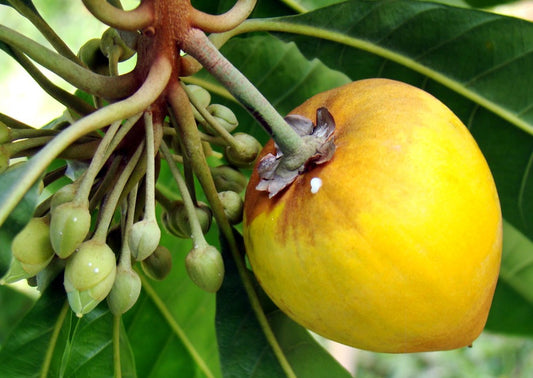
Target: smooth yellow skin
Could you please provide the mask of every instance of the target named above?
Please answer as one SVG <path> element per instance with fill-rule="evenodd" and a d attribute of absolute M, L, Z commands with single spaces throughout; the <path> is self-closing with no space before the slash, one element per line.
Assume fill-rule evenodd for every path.
<path fill-rule="evenodd" d="M 255 274 L 265 291 L 280 308 L 300 324 L 327 338 L 362 349 L 392 353 L 446 350 L 470 345 L 480 334 L 486 322 L 498 275 L 502 243 L 502 220 L 497 192 L 487 164 L 474 140 L 459 119 L 444 105 L 426 92 L 403 83 L 382 79 L 371 79 L 351 83 L 315 96 L 293 111 L 314 121 L 317 107 L 326 106 L 336 122 L 335 141 L 337 149 L 332 160 L 301 175 L 289 188 L 272 199 L 254 189 L 258 181 L 257 172 L 253 174 L 246 193 L 244 231 L 246 250 Z M 315 194 L 311 190 L 312 178 L 321 178 L 322 185 Z M 263 154 L 273 150 L 271 142 L 265 148 Z"/>

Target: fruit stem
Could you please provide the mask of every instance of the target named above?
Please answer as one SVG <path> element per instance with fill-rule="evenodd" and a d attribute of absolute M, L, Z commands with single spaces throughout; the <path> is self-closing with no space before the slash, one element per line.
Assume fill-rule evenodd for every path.
<path fill-rule="evenodd" d="M 228 145 L 232 147 L 235 151 L 240 151 L 242 148 L 241 144 L 223 127 L 220 124 L 199 102 L 192 92 L 187 86 L 182 83 L 182 86 L 186 92 L 192 104 L 200 114 L 219 135 L 223 140 L 225 142 L 224 145 Z"/>
<path fill-rule="evenodd" d="M 4 113 L 0 113 L 0 122 L 2 122 L 12 129 L 34 129 L 34 128 L 22 122 L 10 117 Z"/>
<path fill-rule="evenodd" d="M 146 174 L 145 181 L 146 189 L 145 210 L 144 219 L 149 220 L 156 220 L 155 203 L 155 161 L 154 134 L 152 113 L 148 111 L 144 113 L 144 118 L 146 138 Z"/>
<path fill-rule="evenodd" d="M 31 22 L 54 48 L 58 53 L 76 63 L 82 66 L 82 63 L 79 59 L 64 42 L 46 22 L 34 7 L 34 10 L 23 1 L 19 0 L 7 0 L 17 11 Z"/>
<path fill-rule="evenodd" d="M 60 312 L 55 323 L 46 352 L 41 369 L 41 378 L 47 378 L 50 368 L 53 356 L 56 351 L 56 346 L 59 336 L 61 330 L 65 319 L 69 309 L 69 304 L 67 300 L 65 300 Z"/>
<path fill-rule="evenodd" d="M 89 205 L 89 210 L 93 211 L 100 202 L 104 196 L 110 189 L 111 185 L 113 185 L 116 179 L 116 175 L 121 163 L 122 157 L 120 156 L 115 156 L 106 171 L 103 180 L 99 184 L 97 189 L 94 194 L 89 193 L 90 198 Z"/>
<path fill-rule="evenodd" d="M 236 99 L 244 105 L 244 106 L 275 140 L 284 155 L 292 155 L 298 152 L 303 146 L 303 140 L 296 132 L 283 118 L 269 102 L 245 76 L 229 62 L 211 42 L 201 30 L 195 29 L 191 29 L 187 35 L 183 42 L 183 50 L 198 60 L 209 73 L 222 83 Z"/>
<path fill-rule="evenodd" d="M 93 16 L 102 22 L 110 26 L 121 30 L 136 31 L 146 27 L 153 23 L 153 15 L 151 7 L 149 5 L 151 2 L 143 0 L 137 8 L 127 11 L 120 9 L 110 4 L 105 0 L 82 0 L 87 9 L 93 14 Z"/>
<path fill-rule="evenodd" d="M 86 68 L 75 63 L 61 55 L 47 48 L 27 37 L 5 26 L 0 25 L 0 40 L 23 53 L 36 62 L 60 76 L 74 86 L 96 96 L 108 99 L 122 98 L 128 96 L 135 91 L 137 83 L 134 72 L 119 76 L 110 77 L 94 73 Z"/>
<path fill-rule="evenodd" d="M 155 60 L 143 85 L 132 95 L 124 100 L 109 105 L 77 121 L 58 135 L 31 159 L 26 163 L 26 167 L 9 188 L 5 188 L 5 193 L 0 204 L 0 226 L 6 219 L 33 184 L 59 154 L 70 144 L 84 135 L 96 130 L 117 120 L 130 117 L 147 107 L 157 99 L 168 83 L 172 68 L 169 61 L 165 58 Z"/>
<path fill-rule="evenodd" d="M 105 243 L 108 230 L 121 195 L 126 184 L 138 162 L 145 146 L 143 141 L 138 147 L 127 163 L 104 204 L 103 207 L 98 225 L 92 239 L 98 241 Z"/>
<path fill-rule="evenodd" d="M 44 91 L 57 101 L 81 115 L 86 115 L 96 110 L 95 108 L 80 98 L 59 87 L 52 82 L 23 54 L 18 49 L 11 48 L 11 50 L 15 56 L 17 61 L 34 80 Z"/>
<path fill-rule="evenodd" d="M 254 8 L 257 0 L 237 0 L 236 4 L 229 10 L 223 14 L 219 15 L 213 15 L 205 13 L 194 8 L 192 8 L 191 13 L 192 24 L 196 27 L 210 33 L 218 33 L 227 31 L 236 27 L 245 20 L 246 20 Z"/>
<path fill-rule="evenodd" d="M 61 131 L 49 129 L 10 129 L 11 140 L 13 141 L 19 139 L 31 138 L 38 137 L 49 136 L 53 136 L 57 135 Z"/>
<path fill-rule="evenodd" d="M 12 143 L 6 144 L 3 145 L 6 151 L 12 156 L 20 153 L 23 151 L 34 148 L 44 145 L 53 139 L 53 136 L 43 136 L 39 137 L 30 138 L 26 139 Z"/>
<path fill-rule="evenodd" d="M 160 147 L 160 150 L 163 154 L 164 158 L 166 159 L 172 175 L 178 186 L 183 202 L 191 228 L 193 244 L 194 244 L 194 248 L 206 248 L 208 244 L 204 237 L 200 223 L 197 216 L 195 206 L 184 179 L 179 172 L 176 165 L 173 162 L 172 156 L 165 142 L 163 140 Z"/>
<path fill-rule="evenodd" d="M 74 203 L 88 205 L 88 199 L 91 188 L 98 173 L 106 161 L 106 154 L 108 146 L 122 123 L 122 120 L 114 121 L 107 130 L 94 155 L 89 166 L 82 179 L 79 187 L 73 200 Z"/>
<path fill-rule="evenodd" d="M 252 308 L 269 344 L 283 369 L 288 377 L 296 377 L 281 348 L 271 328 L 267 318 L 262 308 L 258 297 L 234 236 L 232 227 L 228 221 L 226 216 L 207 163 L 203 151 L 199 148 L 201 141 L 192 110 L 190 106 L 182 106 L 188 102 L 185 92 L 177 82 L 170 82 L 169 87 L 169 93 L 168 97 L 171 108 L 176 116 L 179 134 L 185 150 L 184 154 L 189 155 L 192 167 L 201 185 L 212 210 L 216 221 L 222 233 L 228 242 L 234 260 L 237 266 L 240 277 L 251 304 Z"/>

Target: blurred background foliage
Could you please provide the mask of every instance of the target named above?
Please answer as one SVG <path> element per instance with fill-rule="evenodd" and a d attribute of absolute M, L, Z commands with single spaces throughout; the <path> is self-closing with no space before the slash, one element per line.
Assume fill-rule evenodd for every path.
<path fill-rule="evenodd" d="M 498 335 L 485 331 L 475 343 L 475 347 L 445 352 L 437 352 L 400 355 L 381 354 L 357 350 L 325 340 L 320 340 L 343 365 L 355 376 L 364 378 L 385 377 L 433 377 L 437 378 L 470 377 L 533 377 L 533 339 L 520 337 Z M 0 111 L 24 122 L 39 127 L 62 113 L 63 107 L 48 97 L 36 83 L 6 54 L 0 53 L 0 85 L 3 95 L 0 101 Z M 54 1 L 34 0 L 34 4 L 48 22 L 75 52 L 89 38 L 99 37 L 106 28 L 86 11 L 81 1 L 63 0 Z M 10 331 L 31 307 L 38 294 L 31 289 L 22 285 L 0 286 L 0 347 Z M 439 2 L 457 6 L 492 7 L 491 10 L 521 17 L 533 16 L 533 1 L 523 1 L 515 3 L 504 0 L 444 0 Z M 20 16 L 11 7 L 0 7 L 0 23 L 8 26 L 42 43 L 46 43 L 32 25 Z M 340 1 L 332 0 L 284 1 L 258 0 L 262 2 L 271 1 L 273 7 L 284 7 L 282 13 L 289 9 L 323 6 Z M 216 2 L 211 2 L 213 9 L 205 8 L 205 1 L 199 1 L 206 10 L 216 12 L 220 10 Z M 53 80 L 67 90 L 72 90 L 71 86 L 60 79 Z M 126 8 L 134 7 L 136 2 L 132 0 L 122 1 Z M 130 69 L 134 62 L 129 60 L 122 70 L 126 71 Z M 500 315 L 514 317 L 521 315 L 509 313 Z"/>

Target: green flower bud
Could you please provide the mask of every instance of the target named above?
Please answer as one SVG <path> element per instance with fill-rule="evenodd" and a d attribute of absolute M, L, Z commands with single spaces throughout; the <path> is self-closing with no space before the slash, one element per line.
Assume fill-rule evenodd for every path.
<path fill-rule="evenodd" d="M 156 249 L 160 241 L 161 235 L 160 229 L 156 221 L 145 219 L 134 224 L 129 232 L 128 243 L 129 247 L 134 258 L 138 261 L 144 260 L 147 257 Z"/>
<path fill-rule="evenodd" d="M 200 288 L 208 292 L 214 293 L 221 287 L 224 276 L 224 267 L 222 257 L 216 248 L 212 246 L 208 246 L 204 248 L 193 248 L 187 255 L 185 262 L 187 272 L 192 281 Z"/>
<path fill-rule="evenodd" d="M 75 250 L 83 241 L 86 237 L 89 231 L 91 223 L 91 216 L 87 207 L 75 204 L 74 202 L 68 202 L 60 205 L 55 208 L 51 215 L 50 232 L 50 237 L 53 248 L 60 258 L 65 258 L 71 255 Z"/>
<path fill-rule="evenodd" d="M 74 198 L 76 194 L 77 190 L 79 186 L 77 183 L 72 183 L 62 187 L 53 194 L 50 205 L 50 210 L 53 212 L 56 207 L 62 204 L 67 202 L 71 202 Z"/>
<path fill-rule="evenodd" d="M 195 98 L 198 102 L 201 107 L 206 108 L 210 104 L 211 100 L 211 96 L 209 92 L 201 86 L 191 84 L 186 86 L 191 93 L 191 97 Z M 193 111 L 195 119 L 202 122 L 205 120 L 196 109 L 193 105 Z"/>
<path fill-rule="evenodd" d="M 6 171 L 9 166 L 10 154 L 4 145 L 0 145 L 0 173 L 2 173 Z"/>
<path fill-rule="evenodd" d="M 229 222 L 234 225 L 240 223 L 243 218 L 243 201 L 241 197 L 238 193 L 231 191 L 226 191 L 218 193 L 218 195 L 220 200 L 224 208 L 224 212 Z"/>
<path fill-rule="evenodd" d="M 95 72 L 104 75 L 109 75 L 109 65 L 107 57 L 104 55 L 100 49 L 100 39 L 95 38 L 88 41 L 81 47 L 78 53 L 78 56 L 83 63 L 90 69 Z"/>
<path fill-rule="evenodd" d="M 64 285 L 70 306 L 75 313 L 79 317 L 89 312 L 97 306 L 110 292 L 115 280 L 116 272 L 116 262 L 115 255 L 111 249 L 105 243 L 95 240 L 88 240 L 80 245 L 78 250 L 67 262 L 64 275 Z"/>
<path fill-rule="evenodd" d="M 39 218 L 32 218 L 22 231 L 17 234 L 13 240 L 11 248 L 13 253 L 13 257 L 20 262 L 22 267 L 27 273 L 29 277 L 35 275 L 46 267 L 50 262 L 54 256 L 54 252 L 50 240 L 50 226 L 47 218 L 43 217 Z"/>
<path fill-rule="evenodd" d="M 258 155 L 262 148 L 259 142 L 255 138 L 248 134 L 242 133 L 235 133 L 234 137 L 240 146 L 238 150 L 234 149 L 230 146 L 227 146 L 225 150 L 225 157 L 229 163 L 235 166 L 243 168 L 248 168 L 252 167 Z"/>
<path fill-rule="evenodd" d="M 12 258 L 9 270 L 2 279 L 3 282 L 9 283 L 34 276 L 45 268 L 50 263 L 54 256 L 54 252 L 51 245 L 49 235 L 49 228 L 48 219 L 44 218 L 32 218 L 28 224 L 16 235 L 12 242 L 11 248 L 12 252 Z"/>
<path fill-rule="evenodd" d="M 236 169 L 230 166 L 224 165 L 219 166 L 211 168 L 211 172 L 216 188 L 218 192 L 227 191 L 232 191 L 240 193 L 246 188 L 248 180 L 246 176 Z"/>
<path fill-rule="evenodd" d="M 165 278 L 170 272 L 172 267 L 172 256 L 170 252 L 166 247 L 162 246 L 158 246 L 154 252 L 149 256 L 141 262 L 141 266 L 145 274 L 149 277 L 155 280 L 161 280 Z"/>
<path fill-rule="evenodd" d="M 239 124 L 237 118 L 231 109 L 223 105 L 219 104 L 212 104 L 207 107 L 208 112 L 217 120 L 220 125 L 226 129 L 230 133 L 236 129 Z"/>
<path fill-rule="evenodd" d="M 119 60 L 121 62 L 126 60 L 132 57 L 135 53 L 124 41 L 121 37 L 116 29 L 112 28 L 108 28 L 101 36 L 100 45 L 100 50 L 105 56 L 109 57 L 112 49 L 116 48 L 120 48 L 121 52 Z"/>
<path fill-rule="evenodd" d="M 11 129 L 4 123 L 0 121 L 0 144 L 2 144 L 7 143 L 12 141 L 11 133 Z"/>
<path fill-rule="evenodd" d="M 128 269 L 123 268 L 119 265 L 117 269 L 115 280 L 111 290 L 107 298 L 108 305 L 112 313 L 116 315 L 120 315 L 128 311 L 136 302 L 140 294 L 142 285 L 139 275 L 130 268 Z"/>
<path fill-rule="evenodd" d="M 180 238 L 187 239 L 191 238 L 192 233 L 187 212 L 182 201 L 175 201 L 172 208 L 162 213 L 162 222 L 168 232 Z M 197 217 L 199 221 L 204 234 L 208 232 L 212 222 L 212 213 L 207 204 L 199 203 L 199 206 L 195 208 Z"/>
<path fill-rule="evenodd" d="M 190 223 L 189 217 L 184 205 L 182 204 L 174 209 L 173 215 L 173 223 L 180 233 L 182 238 L 191 238 L 192 233 Z M 199 203 L 199 206 L 195 208 L 196 216 L 200 224 L 202 231 L 204 234 L 208 232 L 210 228 L 212 221 L 212 213 L 209 207 L 203 203 Z"/>

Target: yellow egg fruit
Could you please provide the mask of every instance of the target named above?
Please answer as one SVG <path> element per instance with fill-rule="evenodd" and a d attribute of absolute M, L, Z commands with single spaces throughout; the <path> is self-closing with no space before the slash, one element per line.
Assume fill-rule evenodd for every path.
<path fill-rule="evenodd" d="M 274 302 L 291 318 L 316 333 L 335 341 L 366 350 L 396 353 L 445 350 L 471 345 L 484 328 L 498 277 L 502 245 L 502 218 L 497 192 L 490 170 L 475 141 L 461 121 L 441 102 L 421 89 L 400 82 L 384 79 L 368 79 L 354 82 L 316 95 L 291 112 L 315 120 L 317 108 L 326 107 L 335 121 L 334 141 L 336 150 L 331 160 L 324 164 L 308 167 L 292 184 L 271 199 L 266 192 L 256 189 L 259 179 L 256 165 L 246 192 L 243 232 L 247 254 L 258 281 Z M 259 155 L 276 154 L 274 142 L 270 141 Z"/>

